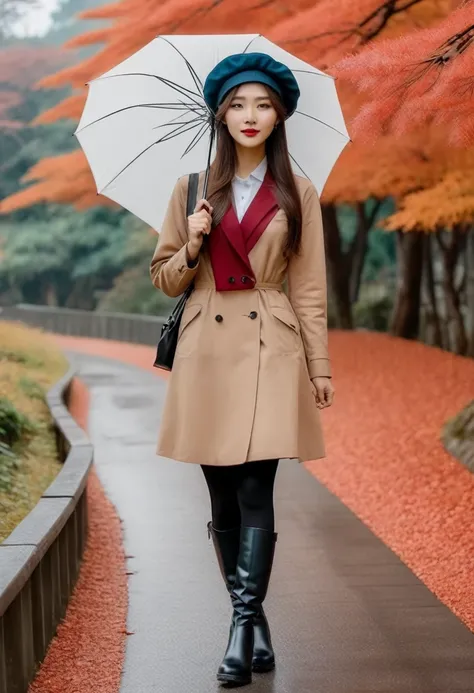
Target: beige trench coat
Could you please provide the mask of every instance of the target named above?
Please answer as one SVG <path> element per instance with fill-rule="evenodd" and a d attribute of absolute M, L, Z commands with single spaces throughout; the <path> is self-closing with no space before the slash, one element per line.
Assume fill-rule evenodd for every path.
<path fill-rule="evenodd" d="M 186 207 L 188 176 L 178 179 L 172 195 L 150 268 L 153 284 L 169 296 L 179 296 L 194 279 L 196 287 L 187 302 L 181 322 L 177 348 L 161 421 L 157 451 L 158 455 L 185 462 L 224 466 L 241 464 L 247 461 L 293 458 L 303 461 L 325 457 L 325 451 L 320 419 L 312 378 L 331 375 L 327 343 L 326 273 L 321 211 L 317 191 L 307 179 L 296 177 L 302 201 L 303 219 L 301 253 L 287 262 L 282 255 L 287 233 L 286 215 L 280 208 L 248 255 L 257 282 L 252 290 L 216 292 L 211 264 L 207 252 L 202 252 L 197 266 L 189 269 L 186 259 L 187 226 Z M 288 298 L 281 288 L 286 276 L 288 280 Z M 198 200 L 201 195 L 204 174 L 200 173 Z"/>

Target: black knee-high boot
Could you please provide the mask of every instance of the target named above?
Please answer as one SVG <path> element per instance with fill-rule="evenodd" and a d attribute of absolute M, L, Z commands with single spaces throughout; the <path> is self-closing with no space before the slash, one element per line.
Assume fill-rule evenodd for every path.
<path fill-rule="evenodd" d="M 249 527 L 242 527 L 240 535 L 240 542 L 234 584 L 231 591 L 233 612 L 227 649 L 222 663 L 217 674 L 217 680 L 236 685 L 244 685 L 250 683 L 252 679 L 252 665 L 254 645 L 254 622 L 261 612 L 261 608 L 267 592 L 271 571 L 274 549 L 274 533 L 264 529 Z"/>
<path fill-rule="evenodd" d="M 228 530 L 216 530 L 212 525 L 212 521 L 207 524 L 209 538 L 212 538 L 220 570 L 228 591 L 232 595 L 240 543 L 240 527 Z M 262 606 L 259 613 L 254 619 L 254 644 L 252 665 L 253 671 L 262 673 L 272 671 L 275 666 L 275 659 L 268 622 Z M 278 534 L 273 532 L 273 549 L 271 557 L 270 573 L 272 568 L 275 544 Z"/>

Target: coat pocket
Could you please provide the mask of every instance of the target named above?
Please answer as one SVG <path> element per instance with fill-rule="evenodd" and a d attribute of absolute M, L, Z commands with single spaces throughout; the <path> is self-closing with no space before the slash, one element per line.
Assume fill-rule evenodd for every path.
<path fill-rule="evenodd" d="M 186 306 L 182 317 L 179 329 L 177 349 L 177 354 L 183 356 L 191 353 L 196 345 L 195 339 L 193 337 L 193 332 L 192 325 L 202 310 L 202 305 L 194 303 Z"/>
<path fill-rule="evenodd" d="M 274 318 L 275 334 L 275 346 L 280 353 L 293 353 L 299 349 L 301 345 L 300 330 L 299 322 L 293 312 L 287 308 L 278 306 L 269 306 Z"/>

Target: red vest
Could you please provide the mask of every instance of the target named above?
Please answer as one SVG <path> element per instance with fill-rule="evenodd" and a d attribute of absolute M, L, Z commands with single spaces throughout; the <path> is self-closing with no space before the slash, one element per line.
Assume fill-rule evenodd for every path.
<path fill-rule="evenodd" d="M 256 280 L 248 255 L 270 222 L 278 211 L 279 207 L 274 191 L 274 181 L 268 169 L 258 192 L 251 203 L 240 223 L 239 222 L 232 203 L 219 225 L 210 232 L 208 249 L 217 291 L 252 290 Z"/>

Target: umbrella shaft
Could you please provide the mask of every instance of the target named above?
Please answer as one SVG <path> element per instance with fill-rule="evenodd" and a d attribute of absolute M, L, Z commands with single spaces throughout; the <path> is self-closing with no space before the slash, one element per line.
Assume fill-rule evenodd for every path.
<path fill-rule="evenodd" d="M 214 141 L 215 135 L 215 123 L 213 119 L 211 127 L 211 133 L 207 164 L 204 182 L 203 190 L 202 195 L 203 195 L 203 199 L 207 199 L 207 194 L 209 178 L 211 159 L 212 149 Z"/>

